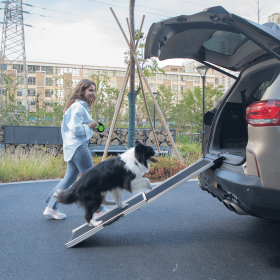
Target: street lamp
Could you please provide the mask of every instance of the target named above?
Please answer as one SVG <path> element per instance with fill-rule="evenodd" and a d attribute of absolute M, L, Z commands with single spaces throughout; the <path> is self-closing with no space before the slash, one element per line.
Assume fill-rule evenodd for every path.
<path fill-rule="evenodd" d="M 159 93 L 157 92 L 153 92 L 153 94 L 155 98 L 156 99 Z M 154 105 L 154 129 L 155 127 L 155 103 Z"/>
<path fill-rule="evenodd" d="M 204 120 L 203 120 L 205 112 L 205 84 L 206 74 L 209 68 L 210 67 L 208 67 L 204 65 L 201 65 L 197 67 L 197 70 L 200 74 L 203 81 L 203 104 L 202 121 L 202 154 L 204 151 L 204 142 L 203 144 L 204 139 L 205 129 L 204 124 Z"/>

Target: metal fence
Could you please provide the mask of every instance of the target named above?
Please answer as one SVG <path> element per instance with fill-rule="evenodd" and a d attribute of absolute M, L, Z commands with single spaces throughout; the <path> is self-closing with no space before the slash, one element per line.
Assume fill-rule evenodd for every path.
<path fill-rule="evenodd" d="M 202 134 L 200 133 L 176 133 L 176 142 L 182 144 L 198 144 L 201 140 Z"/>

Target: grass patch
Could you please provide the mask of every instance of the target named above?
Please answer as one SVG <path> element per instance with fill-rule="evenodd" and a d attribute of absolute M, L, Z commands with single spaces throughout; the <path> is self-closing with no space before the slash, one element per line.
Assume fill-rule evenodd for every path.
<path fill-rule="evenodd" d="M 36 154 L 32 155 L 26 154 L 19 157 L 13 154 L 12 155 L 6 154 L 1 156 L 0 167 L 0 183 L 13 182 L 33 180 L 41 180 L 48 179 L 63 178 L 65 174 L 66 170 L 67 163 L 64 162 L 62 155 L 55 157 L 51 155 L 47 154 L 43 155 Z"/>
<path fill-rule="evenodd" d="M 67 164 L 63 159 L 63 155 L 55 156 L 48 154 L 26 154 L 19 157 L 13 154 L 12 155 L 6 154 L 2 154 L 0 157 L 0 183 L 14 182 L 34 180 L 59 179 L 63 178 L 65 176 Z M 201 158 L 201 152 L 199 148 L 197 148 L 195 144 L 184 144 L 182 145 L 178 145 L 178 149 L 182 157 L 185 166 L 181 166 L 181 165 L 174 156 L 159 157 L 159 163 L 151 163 L 150 173 L 145 175 L 153 182 L 157 182 L 162 181 L 172 176 L 189 165 Z M 93 159 L 94 165 L 96 165 L 101 162 L 102 157 L 94 157 Z M 111 158 L 109 156 L 105 159 Z"/>

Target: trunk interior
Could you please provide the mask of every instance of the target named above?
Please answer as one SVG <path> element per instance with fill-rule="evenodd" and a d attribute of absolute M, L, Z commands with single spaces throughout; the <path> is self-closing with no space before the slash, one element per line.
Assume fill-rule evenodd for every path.
<path fill-rule="evenodd" d="M 240 78 L 232 88 L 225 103 L 221 108 L 215 126 L 210 148 L 209 152 L 220 153 L 226 153 L 228 159 L 232 156 L 236 157 L 240 157 L 240 163 L 246 156 L 246 148 L 248 140 L 248 125 L 246 119 L 246 107 L 252 103 L 260 100 L 273 79 L 276 72 L 280 64 L 278 60 L 274 59 L 270 59 L 255 64 L 242 73 Z M 246 90 L 244 94 L 240 93 L 245 90 Z"/>

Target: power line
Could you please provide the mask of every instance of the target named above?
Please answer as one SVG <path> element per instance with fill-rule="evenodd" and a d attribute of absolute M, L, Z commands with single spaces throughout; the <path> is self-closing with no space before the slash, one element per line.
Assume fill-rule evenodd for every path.
<path fill-rule="evenodd" d="M 99 27 L 104 28 L 116 30 L 120 30 L 119 29 L 110 27 L 103 26 L 87 23 L 85 23 L 77 21 L 70 20 L 61 18 L 54 17 L 50 16 L 42 15 L 34 13 L 30 13 L 30 14 L 39 16 L 49 18 L 61 20 L 70 22 L 82 24 L 87 25 Z"/>
<path fill-rule="evenodd" d="M 135 5 L 135 6 L 142 7 L 154 10 L 166 12 L 171 13 L 178 15 L 182 15 L 181 14 L 169 11 L 157 9 L 158 8 L 151 8 L 149 7 L 136 4 Z M 128 3 L 121 1 L 117 0 L 113 0 L 114 2 L 118 2 L 126 4 Z"/>
<path fill-rule="evenodd" d="M 123 8 L 128 9 L 129 9 L 129 8 L 112 4 L 101 2 L 94 0 L 89 0 L 87 1 L 100 3 L 102 4 L 114 6 Z M 196 5 L 203 6 L 201 7 L 208 8 L 212 6 L 210 5 L 208 5 L 208 6 L 192 2 L 184 0 L 179 0 L 179 1 L 187 3 L 190 3 Z M 159 15 L 160 16 L 164 16 L 168 18 L 170 18 L 170 16 L 159 14 L 149 12 L 135 9 L 135 10 L 148 13 L 151 14 Z M 112 0 L 114 1 L 123 3 L 127 3 L 125 2 L 116 0 Z M 248 15 L 240 13 L 238 14 L 243 15 L 249 16 Z M 146 6 L 145 6 L 141 6 L 141 7 L 150 8 Z M 174 12 L 167 11 L 165 12 L 172 13 Z M 140 6 L 140 5 L 135 4 L 137 5 L 135 6 Z M 180 14 L 182 13 L 178 14 L 178 15 L 182 15 Z M 152 9 L 154 9 L 153 7 Z M 157 8 L 156 10 L 158 10 Z M 162 9 L 161 11 L 163 11 Z"/>
<path fill-rule="evenodd" d="M 119 29 L 108 27 L 106 27 L 98 25 L 89 24 L 76 21 L 70 20 L 54 17 L 42 15 L 34 13 L 30 13 L 30 14 L 37 15 L 43 17 L 47 17 L 55 19 L 67 21 L 71 22 L 78 23 L 95 26 L 109 29 L 117 30 Z M 36 6 L 30 4 L 24 3 L 24 5 L 32 7 L 40 8 L 46 10 L 54 11 L 67 14 L 79 16 L 89 18 L 93 19 L 92 18 L 92 17 L 81 15 L 73 13 L 66 12 L 52 9 Z M 95 2 L 107 5 L 115 6 L 127 9 L 129 8 L 121 6 L 115 5 L 113 3 L 113 5 L 106 3 L 94 0 L 89 0 L 87 1 L 94 2 Z M 179 0 L 179 1 L 193 4 L 205 7 L 207 7 L 207 6 L 200 4 L 184 0 Z M 96 19 L 110 22 L 114 22 L 114 21 L 97 18 Z M 146 8 L 153 9 L 155 9 L 146 6 L 140 5 L 135 5 L 138 6 Z M 116 2 L 125 3 L 125 4 L 127 3 L 122 1 L 116 0 L 112 0 Z M 144 12 L 152 14 L 159 15 L 161 14 L 149 13 L 151 12 L 141 11 Z M 242 14 L 247 16 L 251 17 L 247 14 Z M 179 15 L 181 15 L 173 12 L 170 12 Z M 165 10 L 161 10 L 159 11 L 163 11 Z M 146 29 L 147 31 L 147 28 L 143 28 Z M 165 15 L 164 15 L 164 16 L 168 17 Z"/>
<path fill-rule="evenodd" d="M 130 9 L 129 8 L 117 5 L 107 3 L 94 0 L 89 0 L 87 1 L 94 2 L 106 5 L 118 7 L 126 9 Z M 168 18 L 170 16 L 159 14 L 154 13 L 140 10 L 135 9 L 135 11 L 138 11 L 150 14 L 158 15 L 159 16 L 163 16 Z"/>
<path fill-rule="evenodd" d="M 108 20 L 99 18 L 95 18 L 88 16 L 72 13 L 62 11 L 53 9 L 46 8 L 32 5 L 24 3 L 24 5 L 26 5 L 32 7 L 30 6 L 37 8 L 45 10 L 53 11 L 66 14 L 78 16 L 85 18 L 95 19 L 104 21 L 113 22 L 115 23 L 116 22 L 112 20 Z"/>

